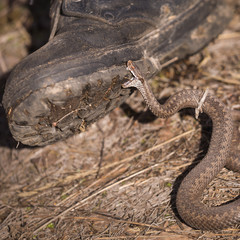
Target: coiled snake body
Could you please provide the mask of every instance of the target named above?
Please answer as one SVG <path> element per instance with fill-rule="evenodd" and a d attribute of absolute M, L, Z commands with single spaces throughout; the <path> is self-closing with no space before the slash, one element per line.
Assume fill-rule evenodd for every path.
<path fill-rule="evenodd" d="M 193 228 L 205 230 L 214 230 L 227 228 L 240 224 L 240 198 L 232 202 L 215 207 L 209 207 L 201 202 L 201 196 L 204 190 L 207 186 L 220 171 L 225 166 L 232 170 L 240 172 L 240 158 L 239 153 L 234 153 L 231 149 L 236 148 L 239 140 L 237 137 L 233 137 L 235 133 L 232 114 L 230 110 L 221 102 L 215 97 L 208 94 L 204 100 L 202 107 L 202 111 L 206 113 L 212 120 L 213 124 L 213 130 L 210 145 L 206 155 L 197 166 L 194 167 L 183 180 L 177 192 L 176 203 L 178 213 L 185 222 Z M 128 61 L 128 68 L 134 76 L 132 79 L 122 85 L 123 88 L 135 87 L 140 91 L 145 101 L 152 112 L 157 116 L 161 118 L 167 118 L 184 108 L 198 108 L 204 92 L 199 90 L 184 90 L 175 94 L 163 105 L 159 104 L 139 70 L 133 65 L 132 61 Z"/>

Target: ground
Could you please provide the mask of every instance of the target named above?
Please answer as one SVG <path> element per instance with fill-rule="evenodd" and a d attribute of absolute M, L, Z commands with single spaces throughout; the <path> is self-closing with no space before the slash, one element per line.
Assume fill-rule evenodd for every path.
<path fill-rule="evenodd" d="M 204 155 L 210 140 L 210 123 L 209 119 L 195 120 L 191 111 L 183 111 L 166 120 L 155 118 L 148 110 L 139 93 L 135 92 L 124 104 L 96 123 L 89 127 L 86 131 L 67 140 L 44 147 L 34 148 L 20 145 L 11 138 L 3 110 L 0 106 L 0 239 L 140 239 L 240 239 L 240 229 L 231 229 L 215 232 L 194 230 L 178 220 L 174 212 L 175 191 L 184 171 L 189 168 L 193 161 L 200 160 Z M 232 109 L 240 109 L 240 3 L 236 1 L 236 9 L 234 17 L 227 29 L 213 42 L 199 53 L 189 58 L 164 68 L 160 74 L 149 82 L 157 99 L 165 99 L 180 89 L 191 88 L 208 89 Z M 49 22 L 46 1 L 41 1 L 42 8 L 38 5 L 40 1 L 35 1 L 33 6 L 29 6 L 26 0 L 11 1 L 3 0 L 0 4 L 0 87 L 2 94 L 4 82 L 12 68 L 25 56 L 46 42 L 49 31 Z M 233 199 L 239 195 L 240 187 L 240 174 L 223 169 L 204 193 L 202 200 L 208 205 L 216 205 Z"/>

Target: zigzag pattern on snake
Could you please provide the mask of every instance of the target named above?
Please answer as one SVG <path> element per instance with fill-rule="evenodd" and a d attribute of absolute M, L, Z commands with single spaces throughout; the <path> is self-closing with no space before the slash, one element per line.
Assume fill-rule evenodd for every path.
<path fill-rule="evenodd" d="M 201 196 L 204 190 L 220 171 L 225 166 L 231 170 L 240 172 L 240 152 L 237 148 L 239 143 L 238 128 L 234 129 L 233 115 L 239 116 L 239 114 L 232 114 L 231 110 L 225 106 L 222 102 L 212 95 L 208 94 L 204 100 L 202 107 L 202 111 L 208 115 L 212 119 L 213 125 L 213 130 L 211 140 L 207 154 L 198 165 L 193 168 L 183 180 L 177 192 L 176 203 L 178 213 L 185 222 L 193 228 L 205 230 L 217 230 L 235 226 L 240 224 L 240 200 L 239 198 L 232 202 L 215 207 L 209 207 L 201 202 Z M 161 118 L 167 118 L 184 108 L 198 108 L 204 92 L 199 90 L 184 90 L 173 95 L 165 104 L 161 105 L 154 96 L 147 82 L 143 77 L 138 68 L 130 61 L 128 61 L 128 68 L 134 76 L 132 79 L 122 85 L 123 88 L 135 87 L 140 91 L 146 103 L 152 112 L 157 116 Z"/>

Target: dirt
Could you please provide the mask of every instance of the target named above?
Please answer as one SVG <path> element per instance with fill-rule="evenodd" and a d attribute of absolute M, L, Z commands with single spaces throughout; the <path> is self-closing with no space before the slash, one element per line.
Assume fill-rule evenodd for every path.
<path fill-rule="evenodd" d="M 0 239 L 185 239 L 240 239 L 240 229 L 231 229 L 215 232 L 194 230 L 183 223 L 175 216 L 174 203 L 176 190 L 185 170 L 194 162 L 200 160 L 206 152 L 210 140 L 211 122 L 206 118 L 195 120 L 192 111 L 183 111 L 166 120 L 156 118 L 149 112 L 139 93 L 135 92 L 125 103 L 82 133 L 64 141 L 40 148 L 32 148 L 19 144 L 13 140 L 8 129 L 3 109 L 0 108 Z M 150 83 L 155 95 L 159 99 L 165 99 L 180 89 L 191 88 L 208 89 L 231 108 L 240 110 L 240 3 L 236 8 L 234 17 L 227 29 L 213 42 L 199 53 L 164 69 Z M 0 71 L 1 93 L 4 87 L 3 83 L 11 70 L 22 58 L 45 43 L 49 34 L 48 3 L 43 0 L 41 9 L 37 0 L 31 7 L 26 0 L 12 1 L 3 0 L 0 4 Z M 240 188 L 240 174 L 223 169 L 204 193 L 202 200 L 209 205 L 217 205 L 239 196 Z"/>

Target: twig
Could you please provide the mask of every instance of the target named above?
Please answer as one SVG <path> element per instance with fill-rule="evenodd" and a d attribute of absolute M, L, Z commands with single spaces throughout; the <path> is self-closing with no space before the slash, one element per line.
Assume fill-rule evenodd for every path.
<path fill-rule="evenodd" d="M 0 67 L 3 73 L 7 72 L 8 68 L 4 59 L 2 55 L 2 53 L 0 50 Z"/>
<path fill-rule="evenodd" d="M 230 39 L 235 38 L 240 38 L 240 33 L 238 32 L 231 32 L 229 33 L 225 33 L 221 34 L 218 38 L 219 40 L 223 40 L 228 39 L 226 40 Z"/>
<path fill-rule="evenodd" d="M 198 106 L 195 110 L 195 118 L 198 119 L 199 115 L 199 113 L 201 113 L 204 111 L 202 109 L 204 102 L 205 101 L 209 90 L 207 89 L 209 88 L 207 88 L 203 95 L 201 99 L 198 103 Z"/>
<path fill-rule="evenodd" d="M 95 178 L 97 179 L 99 175 L 103 160 L 103 156 L 105 141 L 104 133 L 98 123 L 97 126 L 103 137 L 102 138 L 100 153 L 98 166 L 98 170 L 97 171 L 96 176 Z"/>
<path fill-rule="evenodd" d="M 164 146 L 179 139 L 188 135 L 194 132 L 200 130 L 198 129 L 192 129 L 190 130 L 172 138 L 162 143 L 156 145 L 150 148 L 146 149 L 146 150 L 133 155 L 117 162 L 111 163 L 106 166 L 101 169 L 107 169 L 115 166 L 116 165 L 131 161 L 132 160 L 142 155 L 147 154 L 155 150 L 159 149 Z"/>
<path fill-rule="evenodd" d="M 86 110 L 86 108 L 78 108 L 74 110 L 73 110 L 70 112 L 66 114 L 55 122 L 52 123 L 53 128 L 54 127 L 57 127 L 58 124 L 67 117 L 73 114 L 73 113 L 77 113 L 75 112 L 82 110 Z M 82 121 L 81 125 L 84 124 L 85 124 L 85 122 L 83 118 Z"/>
<path fill-rule="evenodd" d="M 178 60 L 178 57 L 175 57 L 166 62 L 162 64 L 161 65 L 162 69 L 163 68 L 169 65 Z"/>
<path fill-rule="evenodd" d="M 153 151 L 161 148 L 168 144 L 188 135 L 199 130 L 194 128 L 190 130 L 172 138 L 164 142 L 147 149 L 144 151 L 138 153 L 126 158 L 116 162 L 111 163 L 101 168 L 102 170 L 106 170 L 121 164 L 129 162 L 138 157 L 142 155 L 147 154 Z M 82 173 L 77 173 L 74 175 L 67 176 L 66 178 L 62 179 L 57 182 L 53 183 L 48 183 L 44 186 L 33 190 L 28 192 L 22 192 L 18 194 L 18 196 L 23 197 L 28 197 L 32 195 L 36 194 L 41 191 L 45 190 L 49 188 L 54 187 L 60 184 L 66 184 L 70 182 L 71 181 L 96 173 L 98 169 L 91 169 L 93 170 L 86 171 Z"/>
<path fill-rule="evenodd" d="M 231 79 L 226 79 L 219 76 L 212 75 L 206 72 L 202 72 L 203 75 L 207 77 L 207 79 L 212 79 L 223 82 L 229 84 L 233 84 L 240 85 L 240 81 L 239 80 Z"/>

